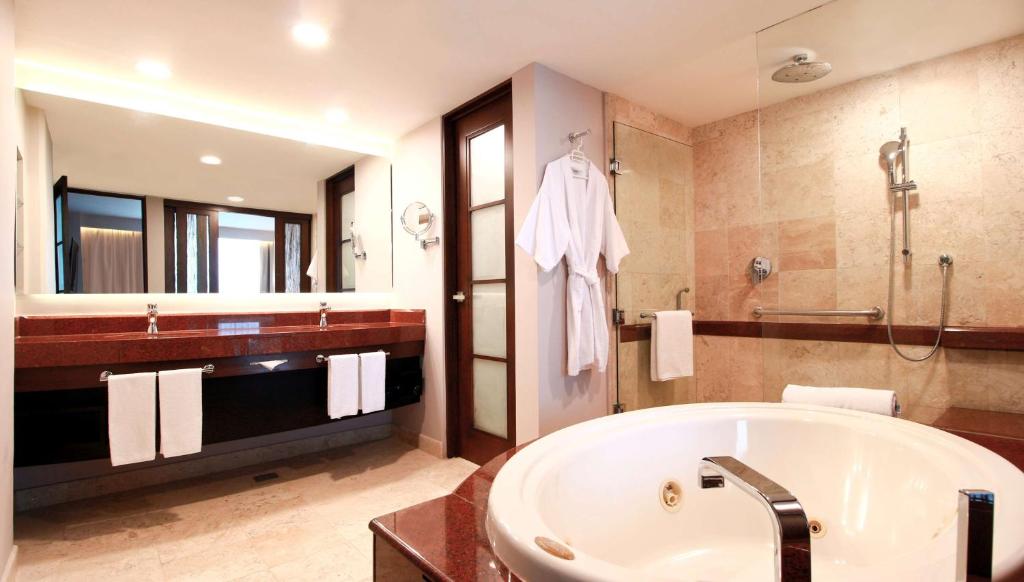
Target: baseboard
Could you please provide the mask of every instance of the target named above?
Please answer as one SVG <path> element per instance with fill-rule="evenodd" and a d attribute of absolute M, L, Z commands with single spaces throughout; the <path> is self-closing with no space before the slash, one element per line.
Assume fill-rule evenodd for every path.
<path fill-rule="evenodd" d="M 338 447 L 388 438 L 392 432 L 392 424 L 381 424 L 269 445 L 169 464 L 142 468 L 132 471 L 93 477 L 23 489 L 14 491 L 15 511 L 22 511 L 182 480 L 322 451 Z"/>
<path fill-rule="evenodd" d="M 14 544 L 6 560 L 4 569 L 0 575 L 0 582 L 14 582 L 16 578 L 17 570 L 18 546 Z"/>
<path fill-rule="evenodd" d="M 394 433 L 399 439 L 408 444 L 424 451 L 438 458 L 444 458 L 444 446 L 442 442 L 422 434 L 397 425 L 393 425 Z"/>

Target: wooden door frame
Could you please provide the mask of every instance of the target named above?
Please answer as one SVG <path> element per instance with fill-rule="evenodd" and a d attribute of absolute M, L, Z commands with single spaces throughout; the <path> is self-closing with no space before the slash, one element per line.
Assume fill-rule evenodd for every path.
<path fill-rule="evenodd" d="M 443 202 L 444 264 L 445 369 L 447 457 L 459 456 L 463 445 L 460 432 L 459 361 L 459 344 L 461 333 L 459 326 L 459 310 L 451 298 L 458 290 L 458 251 L 460 242 L 457 224 L 460 146 L 456 130 L 456 121 L 501 99 L 512 99 L 512 81 L 507 80 L 477 97 L 459 106 L 442 117 Z M 509 261 L 514 255 L 514 218 L 512 193 L 514 189 L 511 184 L 506 184 L 506 278 L 507 282 L 506 311 L 506 350 L 509 373 L 507 411 L 507 428 L 508 440 L 515 444 L 516 440 L 515 334 L 514 323 L 515 294 L 514 261 Z M 506 176 L 512 176 L 512 150 L 506 147 Z M 510 144 L 513 137 L 511 118 L 507 125 L 506 146 Z"/>
<path fill-rule="evenodd" d="M 338 260 L 343 240 L 341 235 L 343 227 L 340 215 L 342 195 L 355 191 L 355 166 L 354 164 L 325 179 L 325 227 L 326 239 L 325 252 L 326 264 L 325 279 L 327 292 L 336 292 L 355 291 L 355 289 L 344 289 L 341 282 L 341 274 L 338 268 Z M 339 183 L 343 184 L 347 181 L 351 181 L 351 190 L 336 195 L 332 190 L 332 184 Z"/>

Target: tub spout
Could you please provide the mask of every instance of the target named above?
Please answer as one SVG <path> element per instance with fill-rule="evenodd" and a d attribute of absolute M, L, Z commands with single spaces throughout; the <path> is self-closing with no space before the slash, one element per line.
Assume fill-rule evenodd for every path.
<path fill-rule="evenodd" d="M 775 580 L 781 582 L 811 582 L 811 547 L 808 520 L 800 502 L 785 488 L 736 459 L 728 456 L 703 457 L 698 469 L 699 485 L 703 489 L 724 487 L 728 481 L 759 501 L 771 514 L 775 540 Z"/>

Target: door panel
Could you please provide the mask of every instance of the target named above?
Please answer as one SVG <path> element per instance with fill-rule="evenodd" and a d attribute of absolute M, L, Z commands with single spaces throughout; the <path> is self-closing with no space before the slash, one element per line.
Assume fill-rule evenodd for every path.
<path fill-rule="evenodd" d="M 481 464 L 515 445 L 514 374 L 514 283 L 512 273 L 512 187 L 511 164 L 512 145 L 511 94 L 507 91 L 445 116 L 447 185 L 446 228 L 449 238 L 447 287 L 452 294 L 465 299 L 452 299 L 448 341 L 450 378 L 449 396 L 454 404 L 449 410 L 451 453 Z"/>

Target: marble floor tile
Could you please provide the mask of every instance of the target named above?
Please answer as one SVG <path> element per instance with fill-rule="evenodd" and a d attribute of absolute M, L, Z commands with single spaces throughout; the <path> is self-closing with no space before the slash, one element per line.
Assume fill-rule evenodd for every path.
<path fill-rule="evenodd" d="M 173 580 L 237 580 L 246 582 L 320 580 L 359 582 L 372 580 L 372 535 L 367 526 L 372 518 L 449 493 L 478 467 L 463 459 L 437 459 L 394 438 L 301 456 L 198 478 L 15 514 L 15 539 L 20 548 L 18 581 L 53 580 L 154 581 Z M 258 483 L 252 477 L 273 472 L 277 477 Z"/>

